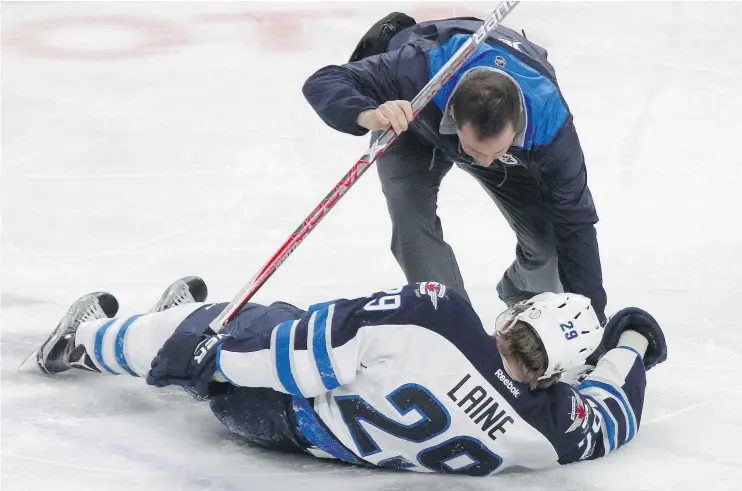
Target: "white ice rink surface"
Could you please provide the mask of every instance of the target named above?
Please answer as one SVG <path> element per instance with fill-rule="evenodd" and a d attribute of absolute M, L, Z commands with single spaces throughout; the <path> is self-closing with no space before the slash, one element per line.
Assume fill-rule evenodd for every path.
<path fill-rule="evenodd" d="M 154 390 L 137 379 L 70 372 L 54 378 L 15 371 L 20 361 L 42 341 L 77 296 L 97 289 L 115 293 L 125 314 L 146 311 L 169 282 L 183 275 L 198 274 L 209 283 L 212 299 L 229 300 L 366 149 L 367 139 L 340 134 L 325 126 L 304 101 L 300 88 L 307 76 L 323 65 L 344 62 L 367 27 L 391 10 L 404 10 L 420 20 L 460 15 L 487 15 L 494 3 L 429 4 L 2 3 L 2 489 L 9 491 L 375 490 L 742 490 L 742 328 L 739 317 L 742 286 L 742 156 L 742 64 L 741 3 L 523 3 L 506 22 L 548 48 L 583 144 L 591 186 L 601 220 L 597 227 L 610 313 L 633 304 L 652 312 L 664 327 L 669 347 L 669 361 L 649 373 L 642 429 L 634 442 L 604 459 L 537 472 L 511 473 L 484 479 L 374 471 L 251 448 L 230 436 L 205 407 L 177 390 Z M 258 294 L 255 301 L 289 300 L 302 305 L 343 296 L 359 296 L 405 282 L 388 249 L 390 226 L 375 169 L 371 169 Z M 443 182 L 439 205 L 447 239 L 454 247 L 475 306 L 487 323 L 502 309 L 494 283 L 513 258 L 514 237 L 498 210 L 469 176 L 454 168 Z"/>

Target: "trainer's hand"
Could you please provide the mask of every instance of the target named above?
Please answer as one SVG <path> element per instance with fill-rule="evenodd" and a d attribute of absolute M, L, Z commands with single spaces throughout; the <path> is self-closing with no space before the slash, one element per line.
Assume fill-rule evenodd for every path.
<path fill-rule="evenodd" d="M 386 102 L 375 109 L 371 109 L 361 112 L 356 121 L 358 125 L 372 131 L 385 130 L 391 127 L 397 135 L 408 129 L 409 123 L 414 119 L 412 106 L 409 101 L 399 100 L 395 100 Z"/>

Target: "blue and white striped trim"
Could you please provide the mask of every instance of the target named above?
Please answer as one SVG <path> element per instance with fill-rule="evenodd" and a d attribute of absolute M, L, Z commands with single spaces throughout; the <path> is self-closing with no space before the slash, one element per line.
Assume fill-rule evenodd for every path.
<path fill-rule="evenodd" d="M 106 332 L 111 325 L 115 323 L 118 319 L 114 318 L 106 322 L 99 327 L 96 333 L 95 339 L 94 354 L 96 360 L 99 365 L 105 370 L 111 374 L 118 375 L 118 373 L 113 370 L 104 362 L 103 355 L 103 342 Z"/>
<path fill-rule="evenodd" d="M 339 381 L 332 363 L 331 347 L 332 321 L 335 307 L 334 303 L 313 313 L 310 319 L 310 327 L 313 332 L 311 342 L 314 358 L 321 378 L 324 385 L 327 390 L 333 390 L 341 385 Z"/>
<path fill-rule="evenodd" d="M 593 406 L 600 411 L 604 423 L 603 427 L 604 443 L 607 439 L 608 447 L 604 453 L 608 454 L 616 449 L 616 429 L 618 425 L 610 411 L 605 406 L 600 403 L 592 396 L 583 394 L 588 399 L 593 402 Z"/>
<path fill-rule="evenodd" d="M 309 400 L 303 398 L 293 397 L 293 407 L 298 429 L 306 440 L 311 444 L 338 459 L 347 462 L 357 464 L 364 464 L 365 462 L 360 459 L 337 440 L 325 427 L 320 421 Z"/>
<path fill-rule="evenodd" d="M 216 360 L 217 370 L 226 380 L 229 384 L 236 386 L 240 386 L 229 378 L 224 371 L 221 366 L 221 356 L 222 352 L 223 344 L 220 344 L 217 348 L 216 356 Z"/>
<path fill-rule="evenodd" d="M 317 305 L 308 319 L 289 320 L 275 326 L 271 333 L 271 374 L 278 389 L 299 397 L 305 397 L 334 389 L 342 385 L 343 381 L 332 345 L 332 322 L 335 309 L 335 303 Z M 295 347 L 301 345 L 301 350 Z"/>
<path fill-rule="evenodd" d="M 629 346 L 623 345 L 621 346 L 617 346 L 617 349 L 622 349 L 630 351 L 636 354 L 640 361 L 644 364 L 643 360 L 643 356 L 634 348 Z"/>
<path fill-rule="evenodd" d="M 275 361 L 278 379 L 286 391 L 294 396 L 305 397 L 300 389 L 294 376 L 294 367 L 292 367 L 292 360 L 294 357 L 294 344 L 295 328 L 299 321 L 295 320 L 293 321 L 289 320 L 278 325 L 273 331 L 275 351 Z"/>
<path fill-rule="evenodd" d="M 585 379 L 578 387 L 578 391 L 587 388 L 597 388 L 606 392 L 620 403 L 623 408 L 627 422 L 627 434 L 625 440 L 625 444 L 632 440 L 636 432 L 636 419 L 633 411 L 623 391 L 607 383 L 591 379 Z"/>
<path fill-rule="evenodd" d="M 130 317 L 123 323 L 119 330 L 115 339 L 114 351 L 117 362 L 126 372 L 133 376 L 138 376 L 130 367 L 127 362 L 125 357 L 124 348 L 125 334 L 130 325 L 139 318 L 143 314 L 139 314 Z"/>

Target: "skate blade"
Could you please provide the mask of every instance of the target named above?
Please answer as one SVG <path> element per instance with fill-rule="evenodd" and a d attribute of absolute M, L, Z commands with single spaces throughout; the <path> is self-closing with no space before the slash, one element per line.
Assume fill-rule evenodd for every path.
<path fill-rule="evenodd" d="M 42 371 L 38 368 L 38 364 L 36 361 L 40 349 L 36 349 L 27 357 L 20 363 L 16 370 L 16 371 L 21 372 Z M 30 360 L 34 360 L 30 363 L 29 362 Z M 37 370 L 32 370 L 34 368 Z"/>

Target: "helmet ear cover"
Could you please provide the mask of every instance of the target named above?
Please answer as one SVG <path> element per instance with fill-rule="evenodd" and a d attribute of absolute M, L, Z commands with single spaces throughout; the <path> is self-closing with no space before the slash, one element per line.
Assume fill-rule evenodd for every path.
<path fill-rule="evenodd" d="M 602 339 L 603 329 L 587 297 L 570 293 L 543 293 L 514 305 L 497 317 L 496 324 L 496 332 L 503 332 L 518 321 L 524 322 L 531 327 L 539 339 L 547 357 L 547 368 L 539 380 L 547 379 L 554 375 L 583 365 L 586 359 L 598 346 Z"/>

